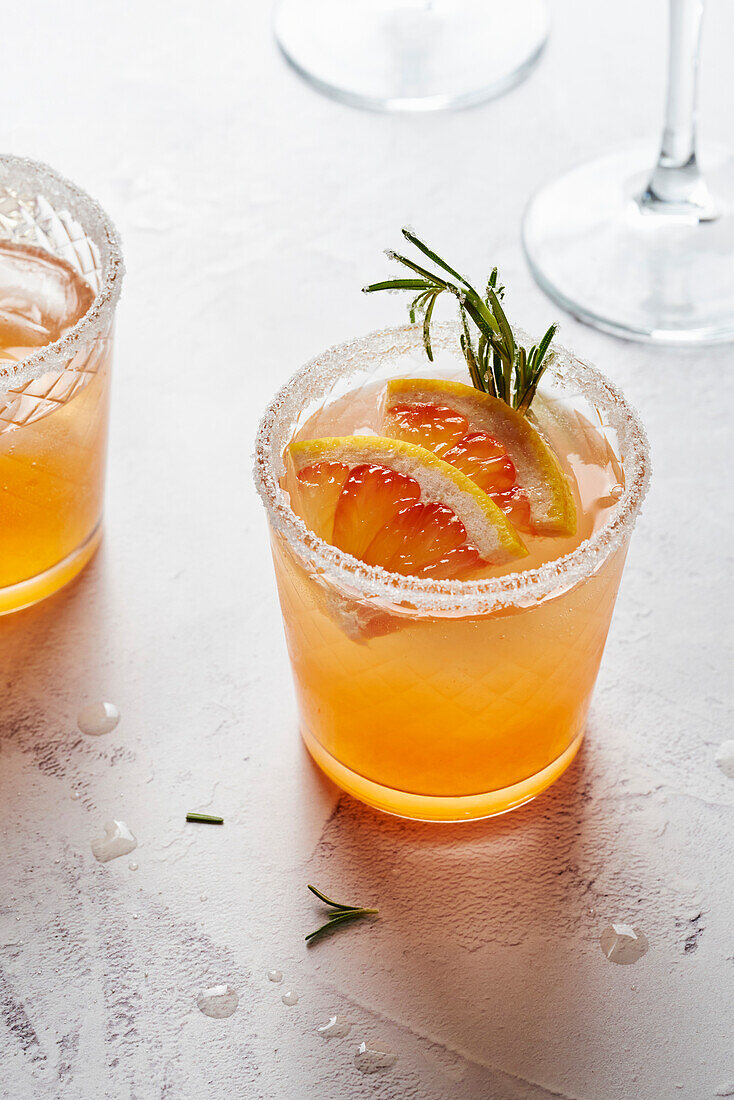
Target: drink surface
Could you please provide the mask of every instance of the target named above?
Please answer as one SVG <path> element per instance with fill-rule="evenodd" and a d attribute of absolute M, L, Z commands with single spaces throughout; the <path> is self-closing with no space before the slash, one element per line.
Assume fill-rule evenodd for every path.
<path fill-rule="evenodd" d="M 21 360 L 41 347 L 46 346 L 62 337 L 89 309 L 94 296 L 90 287 L 70 265 L 40 249 L 0 241 L 0 360 Z"/>
<path fill-rule="evenodd" d="M 558 459 L 574 500 L 577 520 L 575 532 L 550 535 L 527 528 L 521 534 L 529 553 L 520 559 L 482 567 L 471 572 L 470 579 L 481 579 L 536 568 L 571 552 L 604 525 L 624 489 L 624 474 L 619 461 L 608 440 L 584 414 L 570 406 L 564 407 L 558 400 L 550 401 L 538 397 L 534 403 L 531 419 Z M 296 438 L 300 441 L 324 437 L 382 435 L 385 383 L 373 383 L 326 404 L 312 415 L 298 431 Z"/>
<path fill-rule="evenodd" d="M 101 512 L 107 431 L 110 334 L 99 336 L 70 354 L 68 364 L 29 381 L 13 383 L 12 376 L 3 383 L 3 368 L 10 372 L 12 365 L 64 336 L 86 314 L 95 294 L 73 267 L 43 250 L 0 240 L 0 613 L 45 595 L 59 585 L 50 580 L 46 589 L 41 581 L 32 598 L 10 595 L 11 587 L 28 582 L 63 562 L 95 533 Z"/>

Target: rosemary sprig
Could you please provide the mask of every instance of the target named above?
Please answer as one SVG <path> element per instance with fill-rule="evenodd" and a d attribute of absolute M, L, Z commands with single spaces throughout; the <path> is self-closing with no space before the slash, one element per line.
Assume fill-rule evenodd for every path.
<path fill-rule="evenodd" d="M 446 275 L 437 273 L 396 252 L 387 251 L 388 257 L 397 261 L 418 277 L 378 281 L 363 288 L 365 293 L 387 290 L 409 290 L 418 292 L 409 305 L 409 315 L 412 324 L 422 313 L 423 341 L 428 360 L 433 361 L 430 327 L 435 303 L 440 294 L 447 292 L 457 298 L 461 324 L 460 343 L 474 387 L 499 399 L 523 414 L 528 411 L 547 362 L 546 356 L 558 325 L 552 324 L 539 343 L 528 349 L 518 345 L 501 303 L 505 288 L 499 283 L 497 268 L 492 269 L 483 298 L 468 281 L 434 252 L 409 229 L 403 228 L 403 237 Z M 477 332 L 473 336 L 471 325 Z"/>
<path fill-rule="evenodd" d="M 336 902 L 312 885 L 308 883 L 308 889 L 321 901 L 335 910 L 324 924 L 304 937 L 306 942 L 310 942 L 320 935 L 354 919 L 378 914 L 379 909 L 348 905 Z"/>

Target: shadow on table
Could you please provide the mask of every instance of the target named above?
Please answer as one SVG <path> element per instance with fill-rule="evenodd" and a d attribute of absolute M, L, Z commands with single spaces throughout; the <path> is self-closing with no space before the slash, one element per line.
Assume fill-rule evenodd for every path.
<path fill-rule="evenodd" d="M 382 814 L 343 794 L 324 828 L 312 860 L 327 893 L 330 887 L 365 905 L 376 900 L 404 915 L 419 908 L 423 930 L 432 924 L 455 943 L 477 946 L 478 939 L 510 945 L 519 943 L 531 929 L 568 921 L 568 900 L 572 894 L 577 905 L 588 895 L 587 907 L 594 908 L 593 880 L 586 851 L 586 826 L 591 797 L 588 748 L 585 743 L 565 775 L 535 800 L 509 813 L 483 821 L 454 824 L 412 822 Z M 408 940 L 412 922 L 405 922 Z"/>
<path fill-rule="evenodd" d="M 111 615 L 104 578 L 105 562 L 103 544 L 94 559 L 72 583 L 48 599 L 30 608 L 0 618 L 0 748 L 13 746 L 33 754 L 42 770 L 54 771 L 73 750 L 74 735 L 70 740 L 69 725 L 75 731 L 76 702 L 94 688 L 112 659 L 104 641 L 109 635 L 106 625 Z"/>
<path fill-rule="evenodd" d="M 594 836 L 597 826 L 591 791 L 591 752 L 584 745 L 568 771 L 533 802 L 497 818 L 458 825 L 417 823 L 384 816 L 343 795 L 324 829 L 309 868 L 312 882 L 345 902 L 380 906 L 380 917 L 371 928 L 337 933 L 341 942 L 327 947 L 332 976 L 345 993 L 364 984 L 361 969 L 370 988 L 361 992 L 386 1017 L 455 1051 L 462 1050 L 482 1075 L 482 1085 L 494 1085 L 491 1067 L 544 1060 L 549 1036 L 556 1028 L 559 1010 L 566 1018 L 564 1034 L 583 1029 L 583 980 L 576 965 L 576 951 L 598 934 L 594 885 L 596 874 Z"/>

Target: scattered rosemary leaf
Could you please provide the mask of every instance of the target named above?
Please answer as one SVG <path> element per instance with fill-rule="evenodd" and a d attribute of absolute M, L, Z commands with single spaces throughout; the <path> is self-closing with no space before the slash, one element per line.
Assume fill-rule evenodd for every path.
<path fill-rule="evenodd" d="M 222 817 L 214 815 L 205 814 L 194 812 L 188 812 L 186 815 L 186 822 L 192 822 L 218 825 L 222 825 L 224 821 Z"/>
<path fill-rule="evenodd" d="M 379 910 L 375 908 L 369 908 L 344 904 L 336 902 L 312 885 L 308 884 L 308 889 L 320 900 L 325 904 L 335 910 L 324 924 L 304 937 L 307 942 L 311 942 L 321 935 L 352 920 L 368 916 L 378 915 Z"/>

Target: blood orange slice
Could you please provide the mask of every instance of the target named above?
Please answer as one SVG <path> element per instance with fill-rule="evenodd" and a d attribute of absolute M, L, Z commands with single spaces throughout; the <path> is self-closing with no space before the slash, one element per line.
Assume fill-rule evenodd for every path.
<path fill-rule="evenodd" d="M 387 436 L 423 446 L 462 472 L 489 495 L 519 530 L 544 535 L 571 535 L 576 531 L 576 508 L 570 484 L 552 450 L 529 420 L 504 402 L 466 385 L 442 380 L 396 379 L 388 383 L 383 414 L 383 432 Z"/>
<path fill-rule="evenodd" d="M 286 483 L 294 510 L 319 537 L 363 561 L 400 574 L 439 578 L 462 578 L 480 569 L 524 556 L 527 552 L 515 529 L 491 498 L 460 471 L 420 446 L 392 439 L 353 436 L 302 441 L 289 445 Z"/>

